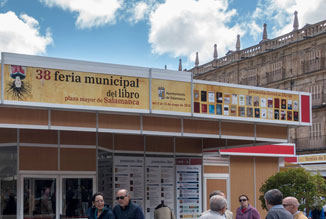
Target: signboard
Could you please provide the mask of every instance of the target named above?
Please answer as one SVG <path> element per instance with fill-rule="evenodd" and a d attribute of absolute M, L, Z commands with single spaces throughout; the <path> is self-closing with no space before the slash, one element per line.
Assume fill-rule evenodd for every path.
<path fill-rule="evenodd" d="M 152 110 L 160 110 L 180 112 L 189 113 L 191 112 L 191 82 L 184 82 L 172 81 L 166 80 L 152 79 Z"/>
<path fill-rule="evenodd" d="M 185 218 L 192 219 L 199 218 L 201 214 L 202 210 L 202 192 L 201 187 L 202 189 L 201 170 L 202 166 L 200 164 L 202 159 L 198 158 L 177 158 L 176 161 L 176 176 L 177 198 L 177 218 Z"/>
<path fill-rule="evenodd" d="M 153 75 L 151 69 L 147 68 L 68 60 L 6 53 L 3 53 L 1 96 L 2 104 L 75 109 L 159 114 L 178 115 L 193 117 L 203 117 L 220 119 L 293 125 L 311 125 L 311 97 L 309 93 L 280 90 L 197 80 L 193 80 L 190 72 L 164 71 L 156 68 Z"/>
<path fill-rule="evenodd" d="M 127 189 L 131 197 L 132 201 L 138 204 L 142 208 L 144 213 L 144 157 L 119 156 L 115 156 L 114 159 L 114 198 L 115 198 L 117 190 L 122 189 Z"/>
<path fill-rule="evenodd" d="M 299 95 L 290 93 L 253 89 L 211 85 L 205 84 L 194 84 L 194 113 L 220 116 L 227 117 L 234 117 L 247 119 L 250 118 L 278 121 L 295 122 L 299 122 Z"/>
<path fill-rule="evenodd" d="M 171 208 L 172 211 L 174 211 L 174 189 L 175 191 L 174 180 L 175 173 L 174 166 L 174 158 L 158 157 L 146 157 L 146 218 L 154 219 L 154 211 L 157 206 L 163 202 L 166 205 Z"/>
<path fill-rule="evenodd" d="M 324 163 L 326 160 L 326 154 L 313 154 L 309 155 L 301 155 L 297 157 L 297 162 L 300 163 Z"/>
<path fill-rule="evenodd" d="M 44 103 L 63 104 L 89 106 L 112 107 L 134 109 L 148 109 L 149 106 L 148 101 L 149 96 L 148 92 L 149 86 L 149 82 L 147 78 L 121 76 L 83 72 L 71 71 L 56 69 L 52 69 L 20 66 L 16 65 L 5 65 L 4 71 L 5 91 L 4 99 L 11 101 L 20 101 Z"/>

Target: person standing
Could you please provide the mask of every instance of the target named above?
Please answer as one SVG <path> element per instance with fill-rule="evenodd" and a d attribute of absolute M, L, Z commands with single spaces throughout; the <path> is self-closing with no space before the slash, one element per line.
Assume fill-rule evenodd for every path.
<path fill-rule="evenodd" d="M 144 219 L 144 215 L 142 211 L 141 207 L 134 203 L 130 200 L 130 196 L 128 190 L 124 189 L 119 189 L 116 194 L 116 199 L 118 203 L 113 209 L 113 213 L 114 213 L 116 219 Z"/>
<path fill-rule="evenodd" d="M 260 215 L 256 208 L 252 207 L 249 203 L 249 198 L 245 195 L 240 195 L 239 198 L 240 206 L 237 210 L 236 215 L 236 219 L 260 219 Z"/>
<path fill-rule="evenodd" d="M 154 219 L 175 219 L 175 216 L 170 208 L 162 202 L 162 203 L 155 208 L 154 215 Z"/>
<path fill-rule="evenodd" d="M 225 198 L 226 199 L 225 195 L 222 191 L 218 190 L 214 190 L 216 191 L 212 191 L 210 194 L 209 198 L 210 198 L 215 195 L 219 195 Z M 224 219 L 233 219 L 233 213 L 226 208 L 224 215 Z M 205 211 L 201 214 L 203 215 L 207 213 L 209 211 Z"/>
<path fill-rule="evenodd" d="M 294 197 L 287 197 L 283 199 L 282 204 L 283 202 L 283 207 L 292 214 L 294 219 L 307 219 L 307 217 L 302 212 L 298 210 L 299 206 L 299 204 L 298 200 Z"/>
<path fill-rule="evenodd" d="M 267 191 L 264 196 L 266 206 L 268 210 L 268 213 L 265 219 L 293 219 L 293 215 L 286 210 L 285 210 L 282 204 L 283 194 L 277 189 L 274 189 Z"/>
<path fill-rule="evenodd" d="M 217 195 L 215 195 L 210 198 L 210 210 L 209 210 L 198 219 L 225 219 L 224 215 L 227 205 L 227 201 L 223 196 Z"/>
<path fill-rule="evenodd" d="M 105 206 L 103 193 L 97 192 L 92 197 L 92 199 L 93 207 L 88 210 L 88 219 L 115 219 L 115 218 L 112 212 L 109 208 Z"/>

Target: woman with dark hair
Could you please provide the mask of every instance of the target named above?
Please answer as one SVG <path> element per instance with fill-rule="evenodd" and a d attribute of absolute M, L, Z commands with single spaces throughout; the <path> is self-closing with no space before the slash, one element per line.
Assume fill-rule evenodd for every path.
<path fill-rule="evenodd" d="M 244 195 L 240 195 L 239 198 L 240 206 L 237 210 L 236 215 L 236 219 L 260 219 L 260 215 L 256 208 L 255 208 L 250 205 L 249 204 L 249 200 L 248 196 Z"/>
<path fill-rule="evenodd" d="M 115 218 L 111 209 L 104 205 L 104 197 L 103 193 L 97 192 L 92 197 L 92 201 L 93 207 L 89 209 L 88 214 L 88 218 L 91 219 L 115 219 Z"/>

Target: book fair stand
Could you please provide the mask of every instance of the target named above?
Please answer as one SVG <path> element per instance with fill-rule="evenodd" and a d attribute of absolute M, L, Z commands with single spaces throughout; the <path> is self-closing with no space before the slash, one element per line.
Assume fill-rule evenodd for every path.
<path fill-rule="evenodd" d="M 282 156 L 295 156 L 295 145 L 288 144 L 288 127 L 311 126 L 311 97 L 309 93 L 230 84 L 198 80 L 194 80 L 190 72 L 185 72 L 54 58 L 8 53 L 1 54 L 0 153 L 0 190 L 1 194 L 0 215 L 7 215 L 10 196 L 16 203 L 16 208 L 11 210 L 13 218 L 84 218 L 90 203 L 89 197 L 98 190 L 104 193 L 106 203 L 113 207 L 115 203 L 115 192 L 120 188 L 128 189 L 133 200 L 141 206 L 147 219 L 152 219 L 155 207 L 162 202 L 170 207 L 178 218 L 198 218 L 202 211 L 207 209 L 208 194 L 213 190 L 223 190 L 228 200 L 228 208 L 234 212 L 238 205 L 237 196 L 244 193 L 251 197 L 251 203 L 263 214 L 259 201 L 259 188 L 265 179 L 277 172 L 282 164 Z"/>

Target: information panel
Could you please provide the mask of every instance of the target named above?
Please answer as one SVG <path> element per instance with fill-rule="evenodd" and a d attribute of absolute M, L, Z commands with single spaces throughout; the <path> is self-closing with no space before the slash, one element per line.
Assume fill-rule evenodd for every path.
<path fill-rule="evenodd" d="M 154 210 L 159 204 L 163 203 L 169 207 L 174 211 L 174 192 L 175 188 L 174 183 L 175 177 L 174 179 L 175 174 L 174 169 L 174 158 L 168 158 L 160 157 L 162 158 L 154 157 L 146 157 L 146 218 L 149 219 L 149 218 L 154 219 Z"/>
<path fill-rule="evenodd" d="M 176 176 L 177 198 L 177 218 L 187 218 L 192 219 L 199 218 L 202 211 L 202 194 L 201 187 L 202 189 L 201 170 L 202 166 L 201 165 L 201 158 L 177 158 L 176 161 Z"/>
<path fill-rule="evenodd" d="M 128 189 L 132 200 L 140 206 L 141 206 L 144 213 L 144 157 L 119 156 L 115 156 L 114 159 L 114 197 L 115 199 L 117 189 Z"/>
<path fill-rule="evenodd" d="M 231 87 L 211 85 L 201 84 L 194 84 L 194 113 L 201 114 L 217 115 L 226 117 L 233 116 L 231 117 L 253 118 L 277 121 L 299 122 L 299 95 L 288 93 L 263 90 Z"/>

